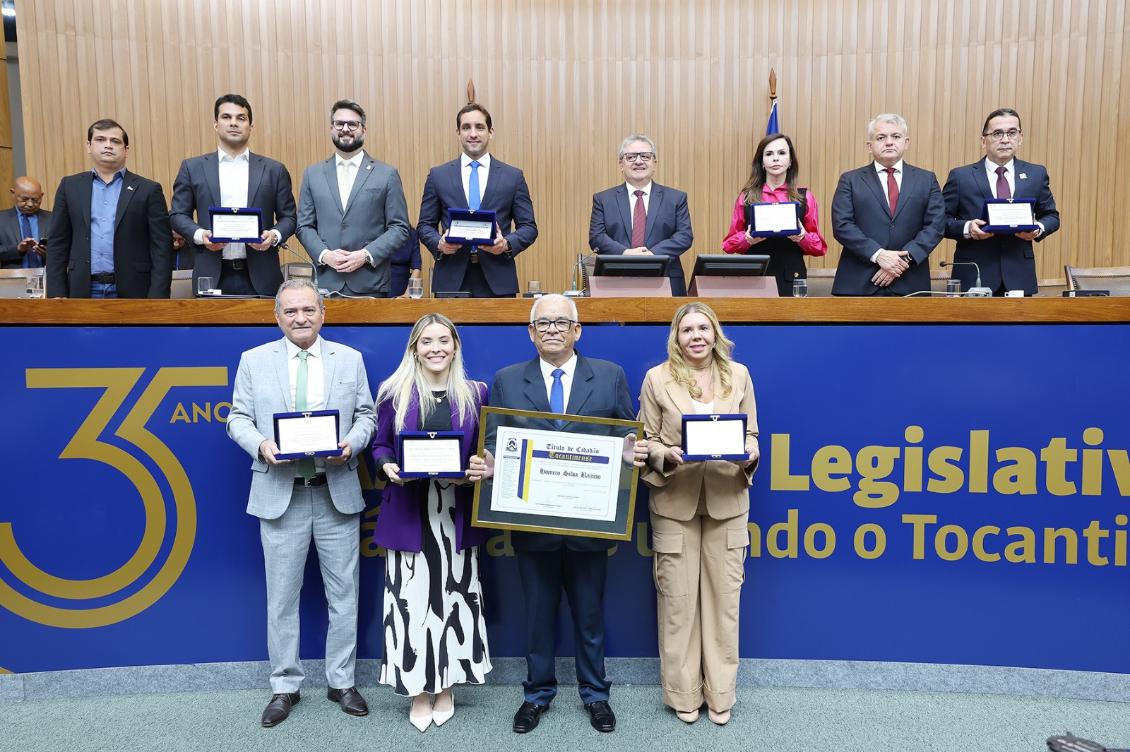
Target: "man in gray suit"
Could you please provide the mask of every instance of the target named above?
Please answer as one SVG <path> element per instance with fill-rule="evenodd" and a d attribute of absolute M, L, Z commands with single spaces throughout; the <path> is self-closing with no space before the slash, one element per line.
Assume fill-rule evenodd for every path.
<path fill-rule="evenodd" d="M 27 176 L 17 177 L 10 191 L 15 205 L 13 208 L 0 212 L 0 268 L 36 268 L 45 266 L 46 249 L 42 241 L 47 235 L 52 212 L 40 209 L 43 194 L 42 186 L 37 179 Z"/>
<path fill-rule="evenodd" d="M 841 176 L 834 196 L 831 210 L 834 236 L 843 248 L 832 289 L 834 295 L 861 296 L 898 296 L 930 290 L 929 255 L 941 241 L 945 227 L 945 204 L 937 178 L 932 172 L 905 163 L 903 157 L 910 143 L 907 121 L 897 114 L 881 114 L 869 123 L 866 147 L 873 161 L 866 166 L 846 172 Z"/>
<path fill-rule="evenodd" d="M 329 159 L 310 166 L 304 172 L 299 199 L 297 236 L 317 267 L 319 287 L 348 296 L 388 297 L 390 290 L 390 262 L 392 255 L 407 239 L 410 226 L 401 180 L 396 169 L 371 157 L 363 149 L 366 127 L 366 116 L 362 106 L 350 100 L 341 100 L 332 105 L 330 138 L 337 152 Z"/>
<path fill-rule="evenodd" d="M 369 710 L 354 684 L 356 649 L 360 516 L 364 506 L 356 467 L 375 429 L 374 409 L 361 355 L 352 348 L 319 338 L 325 311 L 321 295 L 309 280 L 295 279 L 283 283 L 275 300 L 275 317 L 286 337 L 244 352 L 238 368 L 227 432 L 252 458 L 252 481 L 247 512 L 259 518 L 267 584 L 268 642 L 273 695 L 260 720 L 265 728 L 283 722 L 298 699 L 304 673 L 299 658 L 299 597 L 311 538 L 317 547 L 329 613 L 325 668 L 329 688 L 327 697 L 350 715 L 364 716 Z M 341 455 L 293 462 L 279 459 L 272 417 L 278 413 L 322 409 L 338 411 Z"/>

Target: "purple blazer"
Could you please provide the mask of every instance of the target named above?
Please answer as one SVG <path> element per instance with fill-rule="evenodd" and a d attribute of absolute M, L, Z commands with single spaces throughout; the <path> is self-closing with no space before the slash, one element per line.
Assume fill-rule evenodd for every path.
<path fill-rule="evenodd" d="M 374 539 L 377 544 L 391 550 L 418 552 L 422 551 L 422 525 L 421 506 L 426 504 L 429 480 L 413 480 L 401 485 L 389 482 L 384 488 L 380 512 L 377 518 Z M 471 527 L 473 486 L 458 484 L 455 488 L 455 511 L 456 547 L 462 550 L 485 543 L 491 533 L 487 529 Z M 391 400 L 383 400 L 377 407 L 377 426 L 371 452 L 378 465 L 377 469 L 380 479 L 387 481 L 380 467 L 381 457 L 397 457 L 397 434 L 395 430 L 395 410 Z M 478 405 L 487 404 L 488 389 L 483 382 L 470 382 L 478 400 L 475 409 L 465 422 L 461 422 L 452 402 L 452 430 L 463 430 L 462 448 L 465 461 L 475 453 L 478 439 Z M 406 430 L 419 430 L 419 398 L 414 392 L 405 415 Z"/>

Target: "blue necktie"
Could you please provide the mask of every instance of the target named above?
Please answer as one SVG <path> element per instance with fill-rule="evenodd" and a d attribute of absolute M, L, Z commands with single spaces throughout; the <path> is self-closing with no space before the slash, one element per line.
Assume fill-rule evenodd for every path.
<path fill-rule="evenodd" d="M 34 251 L 30 251 L 23 256 L 23 268 L 37 268 L 43 265 L 38 255 Z M 33 237 L 32 231 L 29 218 L 20 212 L 19 220 L 21 236 L 21 240 Z"/>
<path fill-rule="evenodd" d="M 550 412 L 560 414 L 565 413 L 564 392 L 564 387 L 561 379 L 564 374 L 562 369 L 558 368 L 551 372 L 553 379 L 550 391 Z M 564 421 L 553 421 L 559 429 L 564 425 Z"/>
<path fill-rule="evenodd" d="M 470 209 L 475 211 L 479 210 L 481 203 L 480 187 L 478 170 L 482 165 L 477 161 L 470 161 L 471 172 L 468 187 L 468 204 Z"/>

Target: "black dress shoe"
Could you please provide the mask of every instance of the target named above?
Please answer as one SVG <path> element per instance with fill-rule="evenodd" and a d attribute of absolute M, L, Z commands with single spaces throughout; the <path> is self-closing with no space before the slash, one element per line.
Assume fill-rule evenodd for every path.
<path fill-rule="evenodd" d="M 300 701 L 300 692 L 288 693 L 274 694 L 264 711 L 261 718 L 261 725 L 267 729 L 280 723 L 288 717 L 292 707 Z"/>
<path fill-rule="evenodd" d="M 616 719 L 611 707 L 607 701 L 596 701 L 585 705 L 585 707 L 591 717 L 590 721 L 593 728 L 604 733 L 611 732 L 615 729 Z"/>
<path fill-rule="evenodd" d="M 548 711 L 548 705 L 539 705 L 526 701 L 524 701 L 514 716 L 513 727 L 513 732 L 521 734 L 528 733 L 538 726 L 540 715 Z"/>
<path fill-rule="evenodd" d="M 355 687 L 351 687 L 346 689 L 338 689 L 330 688 L 327 693 L 327 698 L 331 701 L 338 702 L 344 712 L 350 715 L 359 717 L 368 715 L 369 709 L 365 700 Z"/>

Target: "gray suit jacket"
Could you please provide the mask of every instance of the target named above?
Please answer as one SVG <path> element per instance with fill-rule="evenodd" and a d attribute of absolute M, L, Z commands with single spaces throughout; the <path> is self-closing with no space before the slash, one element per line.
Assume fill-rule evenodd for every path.
<path fill-rule="evenodd" d="M 361 294 L 390 293 L 390 261 L 393 254 L 407 239 L 410 227 L 401 180 L 396 169 L 364 153 L 345 208 L 338 191 L 336 157 L 309 166 L 304 172 L 299 198 L 297 236 L 317 268 L 319 286 L 331 290 Z M 367 250 L 374 262 L 347 274 L 341 274 L 328 265 L 318 265 L 318 257 L 325 249 Z"/>
<path fill-rule="evenodd" d="M 277 519 L 287 510 L 294 487 L 295 465 L 290 463 L 274 466 L 267 464 L 259 454 L 259 447 L 265 439 L 274 437 L 273 417 L 276 413 L 292 411 L 285 339 L 280 339 L 242 353 L 238 369 L 227 429 L 228 435 L 252 457 L 252 480 L 247 513 L 263 519 Z M 325 464 L 328 486 L 334 506 L 344 514 L 360 513 L 365 507 L 357 472 L 360 457 L 366 450 L 375 429 L 375 415 L 366 373 L 360 353 L 350 347 L 322 339 L 327 409 L 337 409 L 340 414 L 339 439 L 349 441 L 353 455 L 345 465 Z"/>

